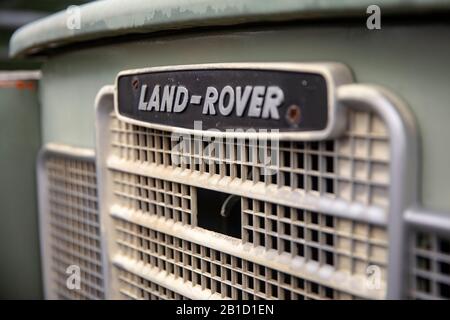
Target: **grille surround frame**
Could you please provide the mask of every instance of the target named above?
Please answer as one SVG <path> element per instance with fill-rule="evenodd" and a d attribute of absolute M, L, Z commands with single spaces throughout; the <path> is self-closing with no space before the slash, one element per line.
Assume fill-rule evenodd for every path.
<path fill-rule="evenodd" d="M 336 88 L 336 94 L 339 109 L 343 109 L 347 106 L 358 109 L 375 111 L 385 122 L 389 131 L 391 157 L 392 161 L 389 170 L 392 181 L 392 188 L 389 194 L 390 205 L 388 219 L 380 219 L 370 215 L 362 218 L 363 222 L 368 218 L 372 219 L 381 225 L 389 225 L 389 239 L 396 239 L 389 247 L 388 287 L 384 298 L 392 299 L 404 297 L 405 280 L 403 270 L 403 259 L 405 244 L 405 225 L 403 217 L 405 210 L 416 203 L 417 195 L 417 165 L 418 159 L 417 132 L 414 118 L 405 104 L 390 92 L 380 87 L 357 84 L 347 84 Z M 100 178 L 99 183 L 108 183 L 105 179 L 108 174 L 108 159 L 104 156 L 109 154 L 109 150 L 104 150 L 108 144 L 103 143 L 104 135 L 101 131 L 107 116 L 97 116 L 97 147 L 103 151 L 97 158 Z M 104 109 L 110 109 L 114 102 L 116 92 L 114 86 L 105 86 L 100 91 L 96 98 L 97 113 L 109 114 Z M 340 215 L 351 219 L 360 218 L 359 214 L 351 210 L 346 211 L 341 209 L 334 210 L 333 214 Z M 109 200 L 110 195 L 101 194 L 101 199 L 107 199 L 100 202 L 110 204 Z M 105 217 L 104 221 L 109 221 L 109 210 L 100 210 Z M 105 186 L 99 188 L 101 193 L 105 192 Z M 172 176 L 170 181 L 177 181 Z M 130 123 L 134 121 L 124 119 Z M 407 157 L 412 159 L 406 162 Z M 112 226 L 106 226 L 108 230 Z M 334 204 L 329 204 L 331 208 Z"/>
<path fill-rule="evenodd" d="M 94 175 L 97 176 L 95 165 L 95 151 L 92 149 L 81 148 L 65 145 L 52 143 L 48 143 L 42 147 L 38 155 L 36 165 L 37 173 L 38 195 L 39 223 L 39 230 L 42 274 L 45 299 L 54 300 L 59 298 L 57 290 L 53 279 L 55 271 L 52 270 L 53 263 L 52 258 L 52 250 L 50 207 L 49 187 L 50 187 L 49 177 L 47 173 L 47 160 L 54 157 L 71 161 L 79 161 L 84 163 L 88 163 L 94 167 Z M 97 193 L 97 212 L 92 214 L 97 216 L 98 221 L 98 225 L 93 226 L 95 232 L 98 232 L 99 244 L 99 259 L 98 263 L 102 269 L 99 276 L 101 276 L 102 286 L 98 288 L 99 292 L 98 296 L 88 294 L 84 292 L 80 293 L 79 297 L 83 297 L 87 299 L 103 299 L 106 294 L 106 265 L 104 251 L 103 238 L 101 234 L 102 225 L 99 208 L 99 199 Z M 91 223 L 91 221 L 80 221 L 81 224 Z M 81 275 L 84 268 L 80 266 Z M 98 183 L 95 184 L 98 192 Z M 80 279 L 82 283 L 87 280 Z M 89 286 L 89 280 L 87 285 Z"/>
<path fill-rule="evenodd" d="M 388 289 L 386 299 L 401 299 L 407 296 L 407 275 L 405 263 L 407 259 L 407 242 L 408 232 L 404 214 L 411 208 L 416 207 L 418 202 L 419 150 L 419 136 L 416 119 L 404 101 L 388 90 L 380 86 L 359 84 L 351 84 L 340 87 L 337 93 L 339 102 L 353 108 L 371 108 L 377 112 L 388 126 L 391 142 L 390 148 L 391 164 L 390 168 L 391 186 L 389 197 L 390 201 L 388 225 L 389 237 L 389 246 Z"/>

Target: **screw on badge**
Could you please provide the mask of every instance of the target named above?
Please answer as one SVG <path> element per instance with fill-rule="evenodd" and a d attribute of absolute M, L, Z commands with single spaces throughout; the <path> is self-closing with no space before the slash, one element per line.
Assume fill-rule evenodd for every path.
<path fill-rule="evenodd" d="M 139 87 L 139 80 L 135 78 L 135 79 L 132 80 L 132 86 L 136 91 Z"/>
<path fill-rule="evenodd" d="M 288 122 L 292 125 L 297 125 L 300 123 L 301 119 L 301 110 L 299 106 L 294 104 L 290 106 L 289 106 L 286 113 L 286 118 Z"/>

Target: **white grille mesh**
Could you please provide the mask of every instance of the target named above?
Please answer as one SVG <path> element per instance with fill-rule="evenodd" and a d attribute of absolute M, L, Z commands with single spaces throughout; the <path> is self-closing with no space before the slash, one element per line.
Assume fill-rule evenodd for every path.
<path fill-rule="evenodd" d="M 120 268 L 118 268 L 118 276 L 121 286 L 120 292 L 123 299 L 130 300 L 189 300 L 188 298 L 181 295 L 175 292 L 137 275 Z"/>
<path fill-rule="evenodd" d="M 278 167 L 266 167 L 262 158 L 258 156 L 259 149 L 268 147 L 268 151 L 262 151 L 270 155 L 272 151 L 269 142 L 262 144 L 258 141 L 246 139 L 228 139 L 205 141 L 204 137 L 193 135 L 185 143 L 173 140 L 170 132 L 152 129 L 119 121 L 112 113 L 111 136 L 112 153 L 121 159 L 128 160 L 137 163 L 154 163 L 158 165 L 177 167 L 195 171 L 240 179 L 244 181 L 262 182 L 305 192 L 341 198 L 348 201 L 388 208 L 389 164 L 389 147 L 387 129 L 380 119 L 372 113 L 354 111 L 349 114 L 350 126 L 343 138 L 334 141 L 312 142 L 298 142 L 280 141 L 279 146 Z M 278 172 L 274 175 L 262 175 L 264 168 L 272 168 Z"/>
<path fill-rule="evenodd" d="M 46 233 L 47 243 L 42 244 L 48 249 L 49 256 L 44 258 L 50 273 L 47 285 L 51 291 L 51 296 L 58 299 L 104 299 L 103 274 L 99 215 L 98 208 L 96 172 L 93 159 L 85 160 L 61 153 L 47 152 L 44 158 L 43 168 L 46 181 L 46 199 L 41 199 L 45 204 L 46 212 L 41 212 L 41 220 L 45 214 L 47 225 L 43 226 Z M 80 268 L 81 276 L 80 289 L 69 289 L 67 285 L 68 274 L 66 269 L 73 264 Z"/>
<path fill-rule="evenodd" d="M 113 263 L 113 289 L 123 298 L 194 298 L 183 289 L 199 289 L 204 297 L 223 299 L 346 299 L 372 297 L 379 298 L 385 295 L 388 243 L 386 227 L 367 222 L 343 217 L 321 210 L 312 210 L 301 205 L 287 206 L 268 193 L 263 200 L 246 197 L 241 198 L 242 216 L 242 238 L 239 243 L 273 253 L 282 266 L 278 268 L 253 261 L 251 257 L 245 259 L 245 249 L 238 256 L 214 248 L 207 236 L 204 242 L 195 242 L 163 232 L 142 223 L 140 216 L 157 216 L 170 223 L 180 223 L 192 229 L 192 233 L 200 235 L 205 231 L 197 226 L 197 187 L 204 179 L 250 182 L 257 188 L 274 187 L 288 195 L 311 195 L 318 203 L 324 199 L 337 200 L 357 205 L 365 211 L 375 208 L 387 214 L 389 207 L 389 139 L 386 127 L 379 117 L 369 112 L 348 110 L 348 128 L 341 138 L 329 141 L 301 142 L 280 141 L 278 157 L 280 166 L 276 175 L 261 175 L 264 166 L 253 153 L 263 146 L 248 140 L 229 139 L 213 141 L 209 146 L 192 134 L 187 142 L 172 141 L 171 133 L 131 124 L 118 120 L 113 112 L 108 114 L 107 128 L 100 128 L 106 138 L 100 148 L 109 151 L 105 158 L 110 183 L 106 183 L 107 193 L 113 195 L 110 206 L 125 212 L 133 212 L 133 218 L 124 220 L 118 217 L 111 217 L 109 238 L 113 261 L 126 261 L 125 265 L 145 266 L 151 274 L 163 273 L 172 280 L 155 281 L 120 263 Z M 367 267 L 372 265 L 379 267 L 382 277 L 381 293 L 355 289 L 324 278 L 320 281 L 313 280 L 325 266 L 333 274 L 341 271 L 352 278 L 366 275 Z M 171 170 L 194 179 L 183 183 L 152 176 L 151 171 Z M 294 261 L 316 268 L 311 277 L 288 268 Z M 170 282 L 176 279 L 185 287 L 179 292 L 170 292 Z M 233 194 L 233 189 L 224 187 L 220 191 Z M 277 152 L 275 146 L 270 146 L 269 152 Z M 237 245 L 230 239 L 229 246 Z"/>
<path fill-rule="evenodd" d="M 243 199 L 243 241 L 252 243 L 256 245 L 275 250 L 280 254 L 284 252 L 297 256 L 303 257 L 307 260 L 317 261 L 322 265 L 331 265 L 337 270 L 348 271 L 353 274 L 365 275 L 368 266 L 375 265 L 379 267 L 382 275 L 386 275 L 387 259 L 387 236 L 385 228 L 365 223 L 307 210 L 293 208 L 272 203 L 248 199 Z"/>
<path fill-rule="evenodd" d="M 192 219 L 191 196 L 193 192 L 193 187 L 177 183 L 129 173 L 116 170 L 113 173 L 114 191 L 116 203 L 128 208 L 141 211 L 145 213 L 154 214 L 185 224 L 192 224 Z"/>
<path fill-rule="evenodd" d="M 414 231 L 411 238 L 410 255 L 410 297 L 416 299 L 450 299 L 450 238 L 428 231 L 422 232 Z"/>
<path fill-rule="evenodd" d="M 293 276 L 235 256 L 197 244 L 157 231 L 147 228 L 135 223 L 116 218 L 114 222 L 116 231 L 117 241 L 121 253 L 128 258 L 143 262 L 178 278 L 182 278 L 187 286 L 197 286 L 213 295 L 218 293 L 217 298 L 238 299 L 326 299 L 351 298 L 351 296 L 325 286 Z M 148 289 L 145 285 L 141 287 L 135 280 L 134 285 L 144 292 Z M 124 288 L 120 290 L 128 290 Z"/>

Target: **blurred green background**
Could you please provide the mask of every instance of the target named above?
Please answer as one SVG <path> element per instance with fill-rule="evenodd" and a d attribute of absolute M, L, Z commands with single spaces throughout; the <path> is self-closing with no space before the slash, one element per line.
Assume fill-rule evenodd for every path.
<path fill-rule="evenodd" d="M 8 54 L 8 48 L 9 40 L 14 31 L 23 25 L 56 12 L 66 9 L 69 5 L 80 5 L 92 1 L 86 0 L 7 0 L 0 0 L 0 70 L 25 69 L 34 69 L 39 68 L 40 64 L 38 60 L 27 60 L 9 59 Z"/>
<path fill-rule="evenodd" d="M 26 24 L 66 8 L 71 5 L 80 5 L 89 1 L 35 0 L 0 0 L 0 169 L 0 181 L 9 181 L 0 185 L 0 299 L 39 299 L 43 298 L 40 267 L 39 239 L 38 237 L 35 168 L 36 156 L 41 144 L 40 123 L 40 112 L 37 83 L 29 89 L 20 89 L 11 84 L 15 80 L 7 80 L 11 74 L 4 71 L 35 69 L 40 69 L 41 65 L 39 59 L 9 59 L 8 54 L 9 39 L 15 30 Z"/>

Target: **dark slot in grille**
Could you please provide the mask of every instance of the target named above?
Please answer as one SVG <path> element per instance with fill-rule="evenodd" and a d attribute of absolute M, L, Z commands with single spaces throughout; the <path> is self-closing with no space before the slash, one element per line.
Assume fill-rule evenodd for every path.
<path fill-rule="evenodd" d="M 209 190 L 200 188 L 196 188 L 197 196 L 197 216 L 198 226 L 205 229 L 217 232 L 237 238 L 241 238 L 241 198 L 237 196 L 233 196 L 229 194 Z"/>

